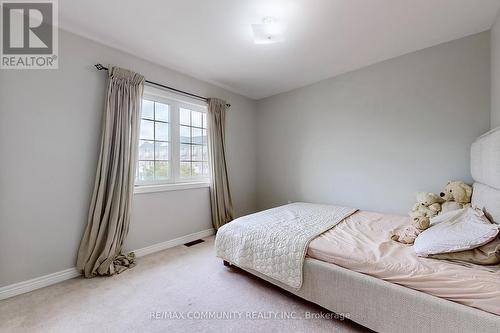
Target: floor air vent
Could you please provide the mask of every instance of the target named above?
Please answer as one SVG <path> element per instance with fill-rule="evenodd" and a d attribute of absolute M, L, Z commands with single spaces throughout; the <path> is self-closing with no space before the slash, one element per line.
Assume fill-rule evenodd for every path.
<path fill-rule="evenodd" d="M 197 239 L 199 240 L 195 240 L 184 244 L 186 247 L 190 247 L 200 243 L 202 243 L 205 241 L 201 239 Z"/>

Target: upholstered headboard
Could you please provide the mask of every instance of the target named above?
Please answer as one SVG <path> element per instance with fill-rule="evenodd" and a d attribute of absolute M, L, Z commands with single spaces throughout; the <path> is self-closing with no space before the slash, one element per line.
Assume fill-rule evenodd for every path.
<path fill-rule="evenodd" d="M 472 205 L 482 209 L 490 220 L 500 225 L 500 127 L 490 131 L 476 139 L 471 148 L 471 173 L 475 182 L 473 186 Z"/>

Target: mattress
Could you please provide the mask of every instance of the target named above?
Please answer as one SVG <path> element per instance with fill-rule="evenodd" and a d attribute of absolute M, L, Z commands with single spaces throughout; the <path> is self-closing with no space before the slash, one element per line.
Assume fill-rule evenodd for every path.
<path fill-rule="evenodd" d="M 411 246 L 398 243 L 390 239 L 390 231 L 409 223 L 408 217 L 376 213 L 363 211 L 359 211 L 346 219 L 333 228 L 314 239 L 309 245 L 307 255 L 313 258 L 378 278 L 439 297 L 500 315 L 500 266 L 481 266 L 469 264 L 463 264 L 441 260 L 417 257 Z"/>

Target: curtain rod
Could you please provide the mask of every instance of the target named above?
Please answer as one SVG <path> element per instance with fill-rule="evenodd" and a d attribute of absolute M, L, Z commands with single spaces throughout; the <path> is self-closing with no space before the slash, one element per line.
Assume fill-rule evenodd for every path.
<path fill-rule="evenodd" d="M 199 99 L 204 100 L 202 101 L 208 102 L 208 98 L 198 95 L 191 93 L 178 89 L 161 84 L 147 80 L 145 80 L 145 82 L 156 86 L 182 94 Z M 93 65 L 99 70 L 107 70 L 109 69 L 101 64 L 95 64 L 97 65 Z M 226 104 L 227 108 L 231 107 L 231 104 Z"/>

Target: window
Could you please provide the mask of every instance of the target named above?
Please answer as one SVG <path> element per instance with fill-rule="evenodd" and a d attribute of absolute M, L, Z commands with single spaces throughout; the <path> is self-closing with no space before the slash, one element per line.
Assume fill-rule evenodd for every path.
<path fill-rule="evenodd" d="M 137 173 L 136 178 L 138 183 L 161 183 L 170 179 L 170 161 L 169 146 L 170 142 L 169 137 L 169 105 L 151 100 L 144 99 L 142 105 L 142 111 L 140 127 L 140 134 L 138 158 Z"/>
<path fill-rule="evenodd" d="M 207 138 L 207 123 L 206 106 L 197 104 L 187 100 L 180 100 L 174 95 L 150 87 L 146 87 L 145 93 L 143 98 L 139 140 L 138 160 L 135 185 L 154 185 L 188 183 L 208 183 L 209 177 L 209 168 Z"/>
<path fill-rule="evenodd" d="M 192 110 L 180 107 L 180 178 L 208 177 L 208 158 L 206 121 L 207 123 L 206 113 Z"/>

